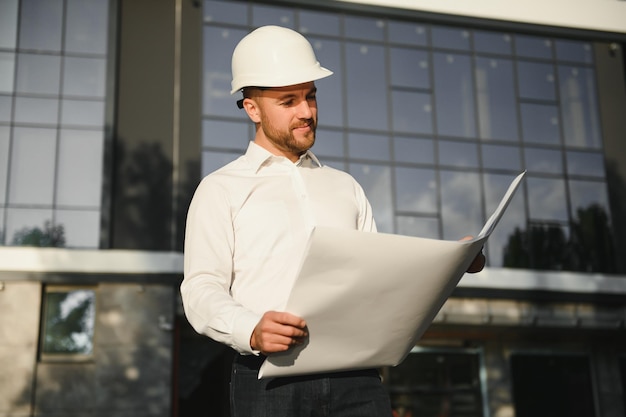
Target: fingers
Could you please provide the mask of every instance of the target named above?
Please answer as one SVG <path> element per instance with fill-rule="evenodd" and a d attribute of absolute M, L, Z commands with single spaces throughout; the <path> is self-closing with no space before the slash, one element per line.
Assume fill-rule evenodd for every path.
<path fill-rule="evenodd" d="M 486 259 L 481 249 L 481 251 L 474 259 L 468 268 L 466 272 L 471 273 L 476 273 L 481 271 L 484 267 L 486 262 Z"/>
<path fill-rule="evenodd" d="M 486 263 L 486 259 L 481 249 L 479 253 L 474 259 L 470 265 L 465 272 L 472 273 L 476 273 L 482 271 Z M 460 241 L 466 241 L 474 239 L 474 236 L 468 235 L 460 239 Z"/>
<path fill-rule="evenodd" d="M 291 326 L 295 328 L 304 329 L 306 326 L 306 322 L 301 318 L 292 314 L 285 312 L 268 311 L 270 312 L 266 312 L 262 318 L 262 322 L 264 319 L 270 322 L 287 326 Z"/>
<path fill-rule="evenodd" d="M 255 328 L 251 336 L 250 344 L 253 349 L 258 350 L 265 354 L 284 351 L 295 345 L 301 344 L 307 335 L 306 322 L 301 318 L 289 313 L 269 311 L 265 313 Z"/>

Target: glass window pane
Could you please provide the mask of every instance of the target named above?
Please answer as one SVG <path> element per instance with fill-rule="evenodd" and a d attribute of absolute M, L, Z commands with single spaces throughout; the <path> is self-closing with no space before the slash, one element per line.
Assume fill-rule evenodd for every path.
<path fill-rule="evenodd" d="M 568 151 L 566 152 L 567 160 L 567 171 L 570 175 L 593 176 L 604 178 L 605 177 L 604 156 L 600 153 Z"/>
<path fill-rule="evenodd" d="M 563 132 L 566 145 L 589 148 L 601 148 L 601 141 L 597 99 L 595 85 L 595 75 L 593 69 L 580 67 L 560 66 L 559 71 L 560 99 L 563 118 Z"/>
<path fill-rule="evenodd" d="M 521 98 L 540 100 L 546 100 L 553 101 L 556 99 L 555 84 L 555 78 L 554 69 L 551 64 L 547 64 L 532 62 L 520 61 L 517 65 L 518 82 L 519 94 Z"/>
<path fill-rule="evenodd" d="M 343 136 L 343 133 L 339 131 L 335 131 L 320 129 L 318 128 L 316 135 L 316 139 L 315 144 L 312 150 L 316 156 L 323 157 L 323 156 L 336 158 L 345 156 Z M 324 164 L 324 160 L 320 162 Z"/>
<path fill-rule="evenodd" d="M 52 209 L 37 209 L 19 208 L 21 209 L 8 208 L 6 211 L 7 215 L 6 232 L 6 244 L 20 246 L 59 247 L 63 247 L 64 243 L 63 236 L 55 226 L 51 225 Z"/>
<path fill-rule="evenodd" d="M 15 102 L 15 112 L 14 121 L 18 123 L 44 124 L 49 125 L 56 125 L 58 122 L 58 110 L 59 105 L 58 100 L 54 99 L 16 97 Z"/>
<path fill-rule="evenodd" d="M 386 98 L 387 96 L 384 48 L 380 46 L 352 43 L 345 44 L 347 68 L 346 72 L 347 86 L 348 126 L 363 129 L 374 129 L 383 130 L 387 129 L 387 116 L 388 106 Z"/>
<path fill-rule="evenodd" d="M 61 51 L 62 28 L 63 12 L 63 0 L 48 0 L 44 1 L 32 0 L 21 0 L 19 45 L 21 49 L 27 49 L 51 51 Z"/>
<path fill-rule="evenodd" d="M 277 25 L 294 29 L 294 14 L 293 9 L 288 8 L 253 4 L 252 8 L 253 12 L 253 26 L 258 27 L 268 25 Z"/>
<path fill-rule="evenodd" d="M 58 205 L 89 207 L 100 207 L 101 191 L 101 185 L 103 181 L 103 136 L 101 132 L 69 130 L 62 130 L 60 136 L 57 178 L 56 201 Z"/>
<path fill-rule="evenodd" d="M 428 53 L 424 51 L 405 48 L 390 48 L 390 73 L 392 86 L 400 87 L 421 88 L 425 89 L 430 88 L 430 67 Z"/>
<path fill-rule="evenodd" d="M 310 38 L 313 47 L 317 58 L 322 65 L 324 67 L 334 71 L 334 75 L 315 81 L 315 83 L 318 89 L 317 93 L 319 125 L 341 127 L 344 123 L 344 114 L 343 105 L 344 101 L 342 77 L 341 78 L 342 68 L 342 54 L 340 42 L 336 41 L 314 38 Z"/>
<path fill-rule="evenodd" d="M 66 57 L 64 61 L 63 78 L 63 94 L 67 96 L 75 96 L 105 98 L 106 69 L 106 60 L 97 58 L 82 58 Z"/>
<path fill-rule="evenodd" d="M 236 159 L 241 156 L 241 152 L 216 152 L 202 151 L 202 177 L 203 177 L 232 161 Z"/>
<path fill-rule="evenodd" d="M 540 104 L 521 103 L 520 106 L 522 122 L 522 134 L 524 142 L 529 143 L 556 144 L 560 144 L 560 126 L 557 106 Z"/>
<path fill-rule="evenodd" d="M 61 121 L 64 126 L 91 127 L 100 128 L 104 126 L 104 101 L 67 100 L 62 100 L 62 117 Z"/>
<path fill-rule="evenodd" d="M 502 145 L 483 144 L 481 147 L 483 167 L 489 169 L 503 169 L 521 171 L 521 165 L 520 150 L 518 147 Z"/>
<path fill-rule="evenodd" d="M 518 128 L 516 108 L 516 98 L 513 65 L 510 60 L 502 59 L 476 57 L 475 62 L 477 97 L 479 120 L 480 138 L 487 139 L 518 140 Z"/>
<path fill-rule="evenodd" d="M 553 220 L 535 221 L 528 224 L 526 230 L 516 230 L 509 240 L 504 262 L 504 267 L 546 270 L 571 270 L 571 254 L 569 243 L 571 238 L 569 227 Z"/>
<path fill-rule="evenodd" d="M 484 224 L 481 208 L 481 183 L 479 173 L 463 172 L 442 171 L 440 174 L 441 188 L 441 211 L 443 230 L 443 239 L 450 240 L 457 240 L 462 238 L 467 235 L 474 235 L 478 234 Z"/>
<path fill-rule="evenodd" d="M 515 51 L 517 56 L 524 57 L 550 59 L 552 58 L 552 47 L 553 43 L 550 39 L 523 35 L 515 35 Z"/>
<path fill-rule="evenodd" d="M 470 39 L 471 35 L 469 31 L 466 29 L 450 27 L 432 26 L 431 31 L 432 44 L 434 48 L 452 49 L 468 51 L 470 48 Z"/>
<path fill-rule="evenodd" d="M 424 169 L 400 167 L 395 167 L 396 210 L 420 213 L 426 213 L 437 214 L 437 185 L 435 175 L 435 171 L 431 169 Z"/>
<path fill-rule="evenodd" d="M 393 128 L 395 132 L 409 133 L 414 134 L 433 134 L 432 121 L 432 112 L 431 95 L 426 93 L 420 93 L 408 91 L 401 91 L 393 90 L 392 95 L 393 110 L 392 114 Z"/>
<path fill-rule="evenodd" d="M 246 24 L 248 13 L 246 4 L 233 1 L 219 1 L 205 0 L 203 9 L 204 13 L 204 21 L 214 23 Z"/>
<path fill-rule="evenodd" d="M 429 218 L 403 215 L 401 216 L 396 216 L 396 233 L 402 235 L 434 239 L 439 239 L 439 220 L 436 218 Z"/>
<path fill-rule="evenodd" d="M 492 233 L 489 238 L 485 252 L 489 266 L 496 267 L 504 266 L 509 258 L 518 256 L 515 245 L 513 244 L 516 234 L 525 229 L 526 221 L 523 189 L 521 187 L 515 194 L 497 226 Z M 483 175 L 483 181 L 485 193 L 485 199 L 486 215 L 489 216 L 495 211 L 502 198 L 506 192 L 512 179 L 511 175 L 501 175 L 488 173 Z"/>
<path fill-rule="evenodd" d="M 445 135 L 467 137 L 476 137 L 476 132 L 474 103 L 475 103 L 472 65 L 469 55 L 435 53 L 434 58 L 435 92 L 436 114 L 441 116 L 437 118 L 437 130 L 440 135 Z"/>
<path fill-rule="evenodd" d="M 378 231 L 385 233 L 393 233 L 393 205 L 391 193 L 392 188 L 391 179 L 391 170 L 389 166 L 364 164 L 349 164 L 349 171 L 362 186 L 372 206 L 374 216 L 376 220 Z"/>
<path fill-rule="evenodd" d="M 347 16 L 344 20 L 344 26 L 345 36 L 348 38 L 353 38 L 365 40 L 374 40 L 381 41 L 384 39 L 385 29 L 385 21 L 380 19 Z"/>
<path fill-rule="evenodd" d="M 0 122 L 11 122 L 12 104 L 13 101 L 11 96 L 0 96 Z"/>
<path fill-rule="evenodd" d="M 371 134 L 349 133 L 348 136 L 348 153 L 350 158 L 357 159 L 366 159 L 386 161 L 390 161 L 390 145 L 388 136 Z"/>
<path fill-rule="evenodd" d="M 0 48 L 15 49 L 16 45 L 18 13 L 18 0 L 4 0 L 0 2 Z"/>
<path fill-rule="evenodd" d="M 478 151 L 477 144 L 473 143 L 460 142 L 456 142 L 440 140 L 438 143 L 439 147 L 438 155 L 439 159 L 439 164 L 442 165 L 460 167 L 478 167 Z"/>
<path fill-rule="evenodd" d="M 335 14 L 305 10 L 299 11 L 299 27 L 298 31 L 306 36 L 308 34 L 318 34 L 330 36 L 339 36 L 340 32 L 340 23 L 339 16 Z"/>
<path fill-rule="evenodd" d="M 391 21 L 388 24 L 388 36 L 390 42 L 409 45 L 424 46 L 428 45 L 428 33 L 429 35 L 428 26 L 411 22 Z"/>
<path fill-rule="evenodd" d="M 394 416 L 466 416 L 483 416 L 482 399 L 479 376 L 481 368 L 478 354 L 463 352 L 460 348 L 458 352 L 433 350 L 422 352 L 412 353 L 399 365 L 389 369 L 389 391 Z"/>
<path fill-rule="evenodd" d="M 14 90 L 15 58 L 15 54 L 13 53 L 0 52 L 0 93 L 12 93 Z"/>
<path fill-rule="evenodd" d="M 0 205 L 6 204 L 6 189 L 8 170 L 9 153 L 10 137 L 10 128 L 7 126 L 0 126 Z M 3 222 L 3 217 L 0 217 L 0 226 Z"/>
<path fill-rule="evenodd" d="M 35 204 L 52 205 L 53 199 L 55 158 L 56 152 L 56 130 L 48 129 L 24 128 L 14 128 L 13 141 L 11 149 L 11 162 L 9 180 L 9 204 Z"/>
<path fill-rule="evenodd" d="M 61 61 L 60 57 L 56 56 L 28 54 L 19 54 L 18 58 L 16 91 L 19 93 L 44 94 L 58 95 L 60 83 Z"/>
<path fill-rule="evenodd" d="M 474 48 L 476 52 L 483 53 L 487 53 L 511 55 L 512 49 L 512 39 L 511 35 L 504 33 L 494 32 L 474 31 Z"/>
<path fill-rule="evenodd" d="M 576 213 L 580 210 L 589 210 L 594 204 L 606 213 L 604 214 L 608 217 L 610 212 L 609 208 L 606 184 L 604 182 L 590 181 L 580 181 L 570 180 L 569 185 L 570 195 L 572 203 L 572 218 L 576 218 Z"/>
<path fill-rule="evenodd" d="M 236 101 L 241 98 L 241 94 L 231 95 L 231 55 L 237 43 L 246 35 L 248 31 L 211 27 L 204 27 L 203 51 L 203 114 L 234 117 L 248 120 L 244 111 L 237 108 Z"/>
<path fill-rule="evenodd" d="M 100 0 L 67 0 L 65 30 L 65 51 L 72 53 L 107 54 L 108 18 L 109 2 Z"/>
<path fill-rule="evenodd" d="M 529 206 L 529 215 L 531 220 L 558 221 L 568 221 L 568 215 L 566 202 L 565 183 L 563 179 L 552 179 L 528 177 L 526 178 L 529 202 L 533 202 Z"/>
<path fill-rule="evenodd" d="M 554 416 L 559 415 L 577 417 L 594 417 L 596 408 L 594 404 L 594 380 L 590 368 L 590 359 L 584 355 L 526 354 L 513 353 L 510 360 L 513 395 L 515 399 L 515 416 L 530 416 L 539 415 Z M 550 322 L 540 325 L 549 326 Z"/>
<path fill-rule="evenodd" d="M 564 61 L 569 61 L 581 63 L 592 64 L 593 62 L 593 52 L 591 44 L 588 42 L 565 40 L 555 40 L 556 56 L 557 60 Z"/>
<path fill-rule="evenodd" d="M 54 291 L 50 290 L 45 293 L 45 308 L 43 321 L 42 354 L 91 354 L 93 350 L 93 340 L 95 317 L 95 294 L 93 290 L 78 289 L 74 290 Z"/>
<path fill-rule="evenodd" d="M 531 148 L 527 148 L 524 150 L 525 166 L 528 171 L 534 173 L 542 173 L 563 174 L 562 152 L 558 150 Z"/>
<path fill-rule="evenodd" d="M 433 165 L 435 160 L 433 139 L 429 139 L 405 137 L 395 137 L 393 141 L 394 145 L 394 161 L 401 162 L 425 164 Z"/>
<path fill-rule="evenodd" d="M 586 272 L 615 273 L 616 258 L 620 256 L 615 249 L 614 243 L 615 239 L 608 200 L 607 188 L 605 182 L 570 181 L 569 185 L 572 202 L 571 239 L 571 245 L 573 270 Z"/>
<path fill-rule="evenodd" d="M 245 151 L 251 139 L 249 132 L 249 128 L 250 122 L 233 122 L 218 120 L 203 120 L 203 134 L 202 147 L 212 147 L 226 149 L 236 149 L 241 151 Z"/>
<path fill-rule="evenodd" d="M 65 246 L 69 248 L 96 249 L 99 247 L 99 240 L 100 222 L 101 218 L 100 211 L 70 210 L 55 210 L 55 216 L 57 224 L 63 227 L 66 242 Z"/>

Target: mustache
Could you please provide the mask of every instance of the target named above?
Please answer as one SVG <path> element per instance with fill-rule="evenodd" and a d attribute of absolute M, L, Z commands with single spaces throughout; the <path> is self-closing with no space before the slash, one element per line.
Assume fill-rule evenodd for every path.
<path fill-rule="evenodd" d="M 316 127 L 316 122 L 315 120 L 311 118 L 311 119 L 302 120 L 302 121 L 298 123 L 294 123 L 291 127 L 293 129 L 305 127 L 309 126 L 313 128 L 314 130 Z"/>

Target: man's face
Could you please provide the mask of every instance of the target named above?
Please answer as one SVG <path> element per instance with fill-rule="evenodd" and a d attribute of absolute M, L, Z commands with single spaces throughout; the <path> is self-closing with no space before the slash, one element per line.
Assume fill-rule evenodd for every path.
<path fill-rule="evenodd" d="M 252 119 L 260 124 L 255 140 L 259 144 L 267 148 L 274 153 L 285 156 L 294 161 L 314 144 L 317 124 L 317 112 L 316 89 L 314 82 L 309 82 L 292 86 L 264 89 L 259 91 L 253 99 L 258 108 L 257 120 Z"/>

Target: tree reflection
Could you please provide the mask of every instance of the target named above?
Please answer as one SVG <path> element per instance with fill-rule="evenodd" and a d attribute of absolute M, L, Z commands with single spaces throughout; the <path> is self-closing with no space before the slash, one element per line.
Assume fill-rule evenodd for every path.
<path fill-rule="evenodd" d="M 12 245 L 19 246 L 52 247 L 65 247 L 66 241 L 64 227 L 62 224 L 53 225 L 51 221 L 46 221 L 43 228 L 35 227 L 31 228 L 27 227 L 21 229 L 15 232 L 12 241 Z"/>
<path fill-rule="evenodd" d="M 116 157 L 119 168 L 113 187 L 117 190 L 113 202 L 112 240 L 111 247 L 129 249 L 158 250 L 170 250 L 172 195 L 172 162 L 159 143 L 149 141 L 127 148 L 121 140 L 116 146 Z"/>
<path fill-rule="evenodd" d="M 543 270 L 563 270 L 606 273 L 616 273 L 615 247 L 613 241 L 613 235 L 609 217 L 604 208 L 596 203 L 584 208 L 578 208 L 576 212 L 576 218 L 571 221 L 568 237 L 562 225 L 558 224 L 530 224 L 526 231 L 517 227 L 509 237 L 508 242 L 503 251 L 503 266 L 507 267 Z"/>
<path fill-rule="evenodd" d="M 612 273 L 617 272 L 615 258 L 615 249 L 610 221 L 609 217 L 605 210 L 599 204 L 594 204 L 585 209 L 578 208 L 577 213 L 577 221 L 573 222 L 571 226 L 571 239 L 573 269 L 577 271 L 596 272 L 605 272 Z"/>
<path fill-rule="evenodd" d="M 46 299 L 45 322 L 45 335 L 43 343 L 43 353 L 79 353 L 86 354 L 91 353 L 94 322 L 94 292 L 89 290 L 80 290 L 67 292 L 52 292 L 47 294 Z"/>

